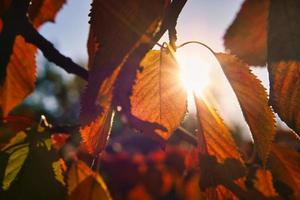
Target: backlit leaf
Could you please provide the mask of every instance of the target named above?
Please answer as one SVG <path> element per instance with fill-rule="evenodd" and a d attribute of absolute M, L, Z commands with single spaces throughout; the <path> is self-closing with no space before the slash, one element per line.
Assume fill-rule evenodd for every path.
<path fill-rule="evenodd" d="M 296 0 L 285 1 L 275 0 L 271 2 L 270 10 L 268 40 L 268 66 L 270 85 L 270 102 L 274 110 L 282 120 L 286 122 L 288 126 L 295 130 L 299 135 L 300 129 L 300 106 L 299 102 L 300 94 L 300 76 L 299 72 L 300 68 L 300 13 L 299 15 L 300 2 Z"/>
<path fill-rule="evenodd" d="M 37 27 L 44 23 L 45 22 L 49 21 L 54 22 L 55 17 L 57 13 L 62 7 L 66 2 L 66 0 L 32 0 L 28 12 L 30 18 L 33 22 L 36 27 Z"/>
<path fill-rule="evenodd" d="M 111 109 L 102 112 L 95 122 L 92 122 L 91 124 L 84 127 L 80 129 L 82 139 L 89 153 L 93 154 L 97 154 L 101 152 L 105 147 L 110 134 L 113 120 L 114 116 L 114 111 Z"/>
<path fill-rule="evenodd" d="M 272 173 L 275 180 L 278 180 L 284 183 L 293 189 L 293 199 L 299 199 L 300 197 L 299 184 L 300 186 L 300 153 L 296 151 L 292 150 L 287 147 L 283 147 L 279 145 L 274 144 L 271 151 L 269 161 L 269 167 Z"/>
<path fill-rule="evenodd" d="M 137 75 L 136 81 L 133 88 L 131 99 L 131 111 L 133 115 L 145 121 L 157 123 L 168 129 L 167 132 L 157 131 L 158 134 L 166 140 L 174 130 L 178 127 L 186 112 L 187 102 L 186 91 L 180 79 L 180 68 L 172 54 L 168 49 L 164 49 L 161 51 L 150 51 L 141 62 L 141 70 Z"/>
<path fill-rule="evenodd" d="M 94 0 L 92 4 L 89 41 L 94 41 L 88 43 L 89 55 L 90 56 L 89 63 L 90 73 L 87 87 L 82 96 L 81 124 L 85 125 L 96 119 L 97 117 L 103 110 L 102 106 L 97 106 L 97 100 L 100 87 L 102 87 L 104 81 L 111 77 L 118 67 L 122 67 L 128 56 L 137 48 L 143 44 L 147 44 L 155 34 L 157 30 L 165 8 L 165 2 L 170 0 L 156 0 L 152 1 L 142 0 L 127 0 L 121 1 L 115 0 L 111 1 L 101 0 Z M 137 68 L 139 66 L 132 66 Z"/>
<path fill-rule="evenodd" d="M 6 77 L 4 82 L 2 86 L 0 86 L 0 106 L 2 110 L 4 116 L 7 116 L 10 111 L 17 105 L 23 101 L 23 99 L 31 93 L 35 87 L 36 75 L 35 55 L 36 49 L 34 46 L 27 43 L 24 40 L 21 36 L 17 36 L 13 49 L 13 53 L 10 58 L 7 68 Z"/>
<path fill-rule="evenodd" d="M 267 24 L 269 9 L 270 0 L 245 0 L 242 6 L 235 19 L 228 29 L 224 37 L 224 44 L 226 49 L 230 50 L 231 54 L 237 55 L 237 56 L 250 65 L 255 65 L 263 66 L 266 64 L 267 44 Z"/>
<path fill-rule="evenodd" d="M 233 158 L 238 160 L 242 162 L 242 159 L 240 154 L 238 151 L 234 141 L 228 129 L 218 114 L 207 101 L 198 96 L 195 98 L 196 102 L 197 114 L 199 126 L 198 133 L 199 141 L 198 147 L 201 153 L 207 153 L 212 156 L 215 156 L 219 162 L 224 162 L 225 159 L 229 158 Z"/>
<path fill-rule="evenodd" d="M 224 198 L 236 199 L 236 196 L 223 185 L 233 184 L 233 181 L 236 180 L 244 175 L 243 162 L 240 154 L 228 129 L 216 112 L 207 101 L 196 95 L 195 97 L 198 121 L 199 125 L 198 132 L 198 146 L 200 154 L 200 168 L 202 176 L 200 178 L 200 185 L 205 188 L 208 187 L 216 187 L 214 188 L 207 188 L 206 191 L 207 198 L 223 199 Z M 225 174 L 224 172 L 229 172 Z"/>
<path fill-rule="evenodd" d="M 256 189 L 267 197 L 273 197 L 278 196 L 275 189 L 273 185 L 272 178 L 273 180 L 271 172 L 268 170 L 259 169 L 257 170 L 256 171 L 256 177 L 254 180 L 254 186 Z"/>
<path fill-rule="evenodd" d="M 217 53 L 216 56 L 219 61 L 222 68 L 232 88 L 236 95 L 242 110 L 243 114 L 248 125 L 251 131 L 254 141 L 255 146 L 261 160 L 265 163 L 268 155 L 270 151 L 271 146 L 275 133 L 275 126 L 274 115 L 271 109 L 268 104 L 267 94 L 264 88 L 261 83 L 254 74 L 252 74 L 248 66 L 235 57 L 227 54 Z"/>
<path fill-rule="evenodd" d="M 73 200 L 77 199 L 80 200 L 84 199 L 87 200 L 94 200 L 98 199 L 105 200 L 111 200 L 111 197 L 104 181 L 100 175 L 92 171 L 86 164 L 81 161 L 78 161 L 72 165 L 69 172 L 68 181 L 68 192 L 69 196 L 68 199 Z"/>
<path fill-rule="evenodd" d="M 6 68 L 6 76 L 2 85 L 0 85 L 0 107 L 3 113 L 3 116 L 7 116 L 10 111 L 21 102 L 34 90 L 36 78 L 36 68 L 35 57 L 36 49 L 34 46 L 27 43 L 24 40 L 21 36 L 17 36 L 15 41 L 13 45 L 13 49 L 12 54 Z M 42 1 L 38 0 L 34 0 L 30 6 L 28 14 L 31 19 L 33 24 L 38 27 L 43 23 L 47 21 L 53 21 L 56 14 L 61 7 L 65 2 L 65 0 L 44 0 Z M 5 7 L 2 7 L 7 9 L 10 4 L 10 1 L 1 1 L 1 5 L 3 3 Z M 0 31 L 2 29 L 0 25 Z"/>

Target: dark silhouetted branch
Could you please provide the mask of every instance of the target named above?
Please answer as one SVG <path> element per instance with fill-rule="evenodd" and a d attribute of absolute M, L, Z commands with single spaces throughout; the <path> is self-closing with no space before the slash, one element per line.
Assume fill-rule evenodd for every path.
<path fill-rule="evenodd" d="M 72 59 L 63 55 L 54 47 L 52 43 L 43 37 L 33 26 L 28 20 L 23 26 L 21 33 L 27 42 L 31 43 L 38 47 L 43 53 L 46 58 L 50 61 L 54 63 L 65 70 L 69 73 L 72 73 L 84 79 L 84 80 L 88 80 L 88 71 L 82 67 L 72 61 Z"/>

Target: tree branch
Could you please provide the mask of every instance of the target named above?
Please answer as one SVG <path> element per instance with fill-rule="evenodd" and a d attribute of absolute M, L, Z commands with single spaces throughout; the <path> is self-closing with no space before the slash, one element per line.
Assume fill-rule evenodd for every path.
<path fill-rule="evenodd" d="M 63 55 L 54 47 L 52 43 L 43 37 L 33 26 L 29 21 L 27 21 L 23 23 L 22 24 L 23 27 L 20 33 L 25 39 L 28 42 L 33 44 L 39 48 L 43 53 L 44 56 L 50 61 L 61 67 L 69 73 L 72 73 L 80 77 L 85 80 L 88 80 L 88 71 L 82 67 L 72 61 L 72 59 Z"/>

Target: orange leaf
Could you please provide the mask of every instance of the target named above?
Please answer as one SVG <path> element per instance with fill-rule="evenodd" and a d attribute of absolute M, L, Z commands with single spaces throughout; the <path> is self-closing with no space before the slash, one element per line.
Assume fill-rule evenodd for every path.
<path fill-rule="evenodd" d="M 216 53 L 216 56 L 219 61 L 224 72 L 236 95 L 242 110 L 245 119 L 248 124 L 254 139 L 256 149 L 264 164 L 265 163 L 271 147 L 271 144 L 275 134 L 275 126 L 274 115 L 271 109 L 268 104 L 268 100 L 266 91 L 259 80 L 251 72 L 247 65 L 243 63 L 235 57 L 231 55 L 219 53 Z"/>
<path fill-rule="evenodd" d="M 254 186 L 256 189 L 267 197 L 273 197 L 278 196 L 275 189 L 273 185 L 272 179 L 272 175 L 269 170 L 258 169 L 256 172 L 256 179 L 254 179 Z"/>
<path fill-rule="evenodd" d="M 36 68 L 35 57 L 36 49 L 34 46 L 27 43 L 25 41 L 21 36 L 17 36 L 13 46 L 12 54 L 6 68 L 6 76 L 3 84 L 0 88 L 0 106 L 3 112 L 3 116 L 7 116 L 12 109 L 20 103 L 34 90 L 36 78 Z M 56 13 L 60 8 L 65 1 L 62 0 L 58 1 L 46 0 L 42 1 L 38 0 L 34 0 L 31 5 L 29 9 L 28 13 L 32 20 L 33 24 L 37 27 L 46 21 L 54 19 Z M 3 9 L 4 8 L 8 8 L 10 4 L 9 0 L 0 3 L 4 5 Z M 2 21 L 1 19 L 0 28 L 0 32 L 2 28 Z M 2 14 L 0 11 L 0 16 Z"/>
<path fill-rule="evenodd" d="M 106 109 L 96 120 L 89 125 L 86 126 L 80 129 L 81 135 L 83 142 L 87 148 L 88 152 L 92 154 L 97 154 L 101 152 L 105 147 L 110 134 L 113 120 L 114 116 L 114 111 L 111 109 Z"/>
<path fill-rule="evenodd" d="M 292 150 L 286 147 L 283 147 L 279 145 L 275 144 L 272 147 L 272 148 L 269 160 L 269 167 L 272 173 L 275 180 L 278 180 L 284 183 L 293 189 L 293 199 L 300 199 L 300 193 L 299 189 L 300 181 L 300 153 Z"/>
<path fill-rule="evenodd" d="M 136 81 L 133 88 L 131 99 L 131 111 L 133 115 L 145 121 L 159 124 L 168 129 L 166 132 L 160 130 L 156 132 L 166 140 L 174 130 L 178 127 L 186 112 L 187 102 L 186 92 L 180 80 L 180 69 L 175 59 L 169 50 L 165 49 L 161 51 L 150 51 L 144 58 L 141 63 L 142 70 L 137 75 Z"/>
<path fill-rule="evenodd" d="M 267 44 L 267 24 L 269 9 L 270 0 L 245 0 L 242 6 L 235 19 L 228 29 L 224 37 L 224 44 L 226 48 L 230 50 L 231 54 L 236 55 L 250 65 L 256 65 L 263 66 L 266 64 Z"/>
<path fill-rule="evenodd" d="M 96 106 L 97 98 L 100 86 L 101 88 L 104 81 L 111 77 L 118 67 L 122 68 L 128 57 L 134 50 L 143 44 L 147 44 L 152 37 L 154 37 L 164 12 L 165 8 L 165 2 L 170 0 L 156 0 L 152 1 L 142 0 L 129 0 L 119 1 L 115 0 L 111 1 L 101 0 L 94 0 L 92 4 L 90 24 L 91 24 L 88 43 L 89 59 L 89 65 L 90 73 L 87 87 L 84 94 L 82 96 L 82 106 L 81 119 L 83 124 L 87 124 L 94 120 L 104 109 Z M 137 66 L 133 66 L 135 70 L 132 71 L 130 75 L 136 71 Z M 126 75 L 130 73 L 126 71 Z"/>
<path fill-rule="evenodd" d="M 11 55 L 9 63 L 7 67 L 7 74 L 3 86 L 0 86 L 0 106 L 2 110 L 4 116 L 7 116 L 10 111 L 17 105 L 23 101 L 26 96 L 27 96 L 34 90 L 36 78 L 36 74 L 35 55 L 36 49 L 34 46 L 27 43 L 24 40 L 21 36 L 17 36 L 15 42 L 13 49 L 13 54 Z"/>
<path fill-rule="evenodd" d="M 44 23 L 48 21 L 54 22 L 55 17 L 57 13 L 62 7 L 66 2 L 66 0 L 32 0 L 31 4 L 29 7 L 28 13 L 31 20 L 32 20 L 35 27 L 38 27 Z"/>
<path fill-rule="evenodd" d="M 217 158 L 218 162 L 224 162 L 225 159 L 229 158 L 233 158 L 243 162 L 240 154 L 237 149 L 236 145 L 228 129 L 221 118 L 219 116 L 217 112 L 210 106 L 208 102 L 198 96 L 195 98 L 196 104 L 198 121 L 199 125 L 198 133 L 199 141 L 199 148 L 200 152 L 204 153 L 208 153 L 208 154 Z"/>
<path fill-rule="evenodd" d="M 106 185 L 104 181 L 100 175 L 92 171 L 85 163 L 81 161 L 76 161 L 78 162 L 73 163 L 70 169 L 68 176 L 68 199 L 71 200 L 83 200 L 81 199 L 88 200 L 97 200 L 95 199 L 111 200 L 111 197 Z"/>
<path fill-rule="evenodd" d="M 270 8 L 269 27 L 269 31 L 268 38 L 269 36 L 268 51 L 268 67 L 270 83 L 270 102 L 276 112 L 282 120 L 286 122 L 288 126 L 295 130 L 300 135 L 300 106 L 299 102 L 300 96 L 300 81 L 299 77 L 300 63 L 300 40 L 299 36 L 300 32 L 300 13 L 299 15 L 300 2 L 295 0 L 290 0 L 286 2 L 282 1 L 272 1 Z"/>
<path fill-rule="evenodd" d="M 229 131 L 217 113 L 206 101 L 195 95 L 195 100 L 199 125 L 198 134 L 199 139 L 198 146 L 200 153 L 200 169 L 202 172 L 202 176 L 200 182 L 208 187 L 209 186 L 215 186 L 215 188 L 206 188 L 206 194 L 208 198 L 215 198 L 220 199 L 225 198 L 236 199 L 236 196 L 229 190 L 221 184 L 233 184 L 233 180 L 243 176 L 243 161 L 239 152 Z M 224 174 L 228 171 L 226 175 Z"/>

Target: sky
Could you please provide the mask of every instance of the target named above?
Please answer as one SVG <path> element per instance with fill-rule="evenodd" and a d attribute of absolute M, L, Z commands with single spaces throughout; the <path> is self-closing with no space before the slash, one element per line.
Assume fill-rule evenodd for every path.
<path fill-rule="evenodd" d="M 232 22 L 243 1 L 244 0 L 188 0 L 178 19 L 177 30 L 178 38 L 177 45 L 187 41 L 195 40 L 203 42 L 217 52 L 224 52 L 223 40 L 223 36 L 227 28 Z M 89 26 L 88 22 L 89 20 L 88 14 L 90 9 L 91 0 L 68 0 L 68 2 L 59 13 L 57 16 L 55 24 L 51 23 L 47 23 L 40 29 L 40 33 L 49 40 L 65 55 L 70 57 L 76 62 L 83 63 L 87 63 L 87 55 L 86 44 Z M 191 45 L 178 50 L 178 52 L 184 60 L 191 59 L 186 64 L 190 63 L 195 66 L 195 70 L 199 69 L 198 65 L 203 68 L 209 68 L 210 73 L 203 76 L 213 76 L 214 88 L 219 88 L 218 97 L 215 101 L 215 105 L 219 112 L 226 122 L 240 123 L 241 128 L 247 133 L 243 136 L 248 139 L 250 138 L 249 130 L 244 120 L 236 98 L 231 88 L 222 72 L 220 67 L 213 56 L 205 48 L 195 45 Z M 268 81 L 266 69 L 260 68 L 253 68 L 254 72 L 262 81 L 265 87 L 268 88 Z M 159 42 L 169 41 L 165 35 Z M 39 58 L 42 57 L 40 53 Z"/>

